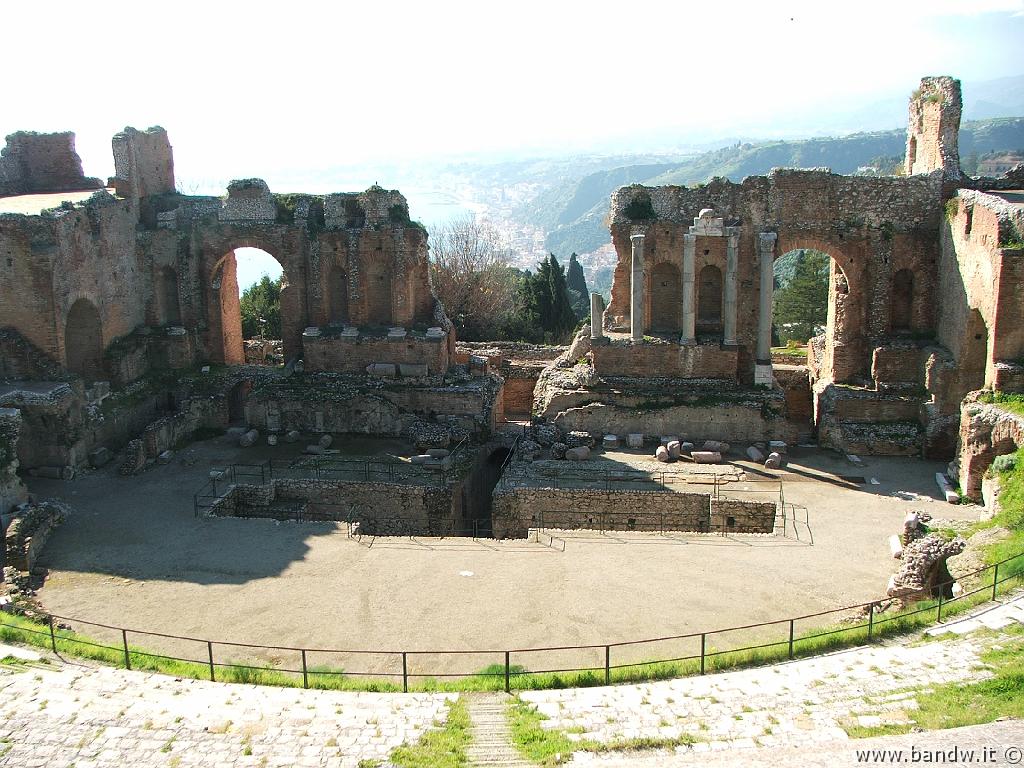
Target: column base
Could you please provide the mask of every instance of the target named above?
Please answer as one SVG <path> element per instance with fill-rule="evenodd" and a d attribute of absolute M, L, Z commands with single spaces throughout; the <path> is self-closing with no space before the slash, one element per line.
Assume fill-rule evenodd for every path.
<path fill-rule="evenodd" d="M 739 345 L 736 340 L 724 340 L 720 345 L 721 349 L 733 351 L 738 349 Z"/>
<path fill-rule="evenodd" d="M 680 337 L 679 344 L 683 346 L 696 346 L 697 343 L 695 338 L 690 338 Z"/>
<path fill-rule="evenodd" d="M 604 335 L 596 337 L 591 336 L 591 342 L 592 346 L 601 346 L 608 345 L 610 341 L 609 337 Z"/>
<path fill-rule="evenodd" d="M 771 387 L 773 383 L 773 376 L 771 363 L 756 362 L 754 372 L 754 382 L 755 386 L 766 386 Z"/>

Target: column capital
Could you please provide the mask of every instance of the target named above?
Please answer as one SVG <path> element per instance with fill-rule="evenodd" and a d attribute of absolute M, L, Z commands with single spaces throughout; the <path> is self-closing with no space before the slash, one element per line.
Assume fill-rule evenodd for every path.
<path fill-rule="evenodd" d="M 729 226 L 724 228 L 724 235 L 728 238 L 739 238 L 741 231 L 741 226 Z"/>
<path fill-rule="evenodd" d="M 774 248 L 778 235 L 774 232 L 760 232 L 758 236 L 759 238 L 759 245 L 762 250 L 770 250 Z"/>
<path fill-rule="evenodd" d="M 685 233 L 683 236 L 684 244 L 691 246 L 695 246 L 697 235 L 692 233 Z"/>
<path fill-rule="evenodd" d="M 631 244 L 635 245 L 643 243 L 645 238 L 645 233 L 641 232 L 635 232 L 630 235 Z"/>

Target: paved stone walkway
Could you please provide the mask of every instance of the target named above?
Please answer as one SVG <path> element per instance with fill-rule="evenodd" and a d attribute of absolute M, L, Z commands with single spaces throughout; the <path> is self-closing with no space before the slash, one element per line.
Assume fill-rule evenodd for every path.
<path fill-rule="evenodd" d="M 356 768 L 361 760 L 386 760 L 391 751 L 404 742 L 413 743 L 436 721 L 444 721 L 451 694 L 413 694 L 407 695 L 313 691 L 198 681 L 111 668 L 63 664 L 53 669 L 31 666 L 0 668 L 0 766 L 24 768 L 120 768 L 137 767 L 272 768 L 278 766 L 326 766 L 332 768 Z"/>
<path fill-rule="evenodd" d="M 470 766 L 477 768 L 495 767 L 508 768 L 529 768 L 532 764 L 522 758 L 512 743 L 507 713 L 511 697 L 504 693 L 487 693 L 485 694 L 467 694 L 468 710 L 471 722 L 472 741 L 467 750 L 467 758 Z"/>
<path fill-rule="evenodd" d="M 569 690 L 524 692 L 519 696 L 546 715 L 545 727 L 576 731 L 569 738 L 584 738 L 604 743 L 641 737 L 668 738 L 692 737 L 698 741 L 685 751 L 697 754 L 738 748 L 807 746 L 848 740 L 843 724 L 867 726 L 910 722 L 916 703 L 912 689 L 951 682 L 966 682 L 985 678 L 991 674 L 983 665 L 979 655 L 995 641 L 990 635 L 963 635 L 951 639 L 915 644 L 903 640 L 763 668 L 643 684 Z M 998 628 L 1024 621 L 1024 596 L 963 621 L 966 626 Z M 583 766 L 594 757 L 579 755 L 576 762 Z M 950 632 L 960 628 L 961 621 L 947 626 Z"/>

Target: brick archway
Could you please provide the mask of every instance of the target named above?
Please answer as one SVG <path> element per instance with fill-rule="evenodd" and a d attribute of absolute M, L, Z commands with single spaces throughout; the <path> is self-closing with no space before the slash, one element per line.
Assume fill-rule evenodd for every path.
<path fill-rule="evenodd" d="M 99 313 L 92 301 L 82 298 L 74 303 L 68 313 L 65 327 L 64 342 L 66 367 L 70 372 L 80 375 L 87 381 L 104 379 L 103 358 L 103 342 L 102 325 Z"/>

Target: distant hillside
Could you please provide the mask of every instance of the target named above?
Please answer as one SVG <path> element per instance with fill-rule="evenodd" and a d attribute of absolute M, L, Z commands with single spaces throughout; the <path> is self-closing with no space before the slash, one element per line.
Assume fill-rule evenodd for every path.
<path fill-rule="evenodd" d="M 905 129 L 855 134 L 844 137 L 740 144 L 704 153 L 675 164 L 632 165 L 593 173 L 575 182 L 568 181 L 546 191 L 522 208 L 521 215 L 549 232 L 545 246 L 560 258 L 572 252 L 588 253 L 609 242 L 607 217 L 611 193 L 618 187 L 634 183 L 657 185 L 704 183 L 714 177 L 725 177 L 737 182 L 748 176 L 765 174 L 775 167 L 811 168 L 828 167 L 837 173 L 849 174 L 879 158 L 901 158 L 905 148 Z M 993 151 L 1024 148 L 1024 117 L 963 122 L 960 134 L 961 157 Z"/>

